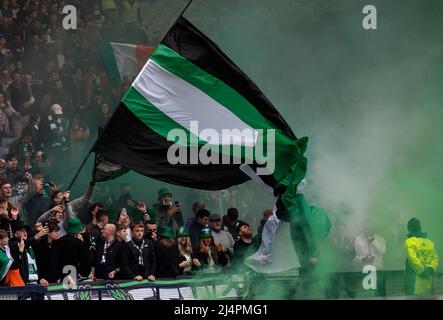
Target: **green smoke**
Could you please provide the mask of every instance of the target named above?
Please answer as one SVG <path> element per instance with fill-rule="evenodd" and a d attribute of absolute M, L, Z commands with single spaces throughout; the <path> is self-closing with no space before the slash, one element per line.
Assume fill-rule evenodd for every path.
<path fill-rule="evenodd" d="M 370 1 L 378 10 L 378 29 L 366 31 L 362 27 L 362 9 L 369 2 L 357 0 L 283 0 L 279 1 L 259 0 L 194 0 L 185 15 L 194 24 L 210 37 L 262 90 L 286 119 L 298 137 L 306 136 L 310 138 L 308 149 L 308 186 L 305 192 L 308 199 L 329 211 L 332 219 L 345 219 L 349 236 L 358 234 L 362 221 L 369 220 L 375 227 L 376 232 L 386 239 L 388 251 L 385 257 L 385 270 L 398 270 L 404 267 L 403 246 L 408 218 L 415 217 L 421 219 L 424 230 L 436 244 L 438 250 L 443 249 L 442 218 L 443 199 L 441 195 L 443 176 L 443 139 L 441 125 L 443 118 L 442 107 L 443 59 L 443 2 L 438 0 L 419 1 L 413 0 Z M 157 22 L 149 31 L 157 36 L 152 40 L 157 43 L 172 23 L 186 2 L 177 2 L 169 8 L 163 8 L 163 24 Z M 148 196 L 154 202 L 156 190 L 163 184 L 132 174 L 118 180 L 132 181 L 138 197 Z M 287 297 L 292 293 L 276 285 L 267 287 L 258 297 L 265 298 Z M 264 209 L 273 205 L 272 198 L 257 189 L 255 199 Z M 335 259 L 322 257 L 319 280 L 333 263 Z M 190 194 L 189 189 L 174 187 L 180 201 Z M 153 4 L 152 11 L 146 10 L 148 25 L 157 14 Z"/>

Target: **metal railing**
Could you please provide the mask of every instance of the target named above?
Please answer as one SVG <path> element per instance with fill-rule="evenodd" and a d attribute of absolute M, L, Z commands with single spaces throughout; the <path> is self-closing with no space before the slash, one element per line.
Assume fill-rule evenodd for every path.
<path fill-rule="evenodd" d="M 236 299 L 364 299 L 381 298 L 396 299 L 405 297 L 404 288 L 404 271 L 378 271 L 377 276 L 377 282 L 376 289 L 365 289 L 362 283 L 366 274 L 354 272 L 333 273 L 319 277 L 314 275 L 304 276 L 298 276 L 294 274 L 277 274 L 267 275 L 252 273 L 233 275 L 213 275 L 205 277 L 184 277 L 173 279 L 161 279 L 154 282 L 145 281 L 113 281 L 79 282 L 77 289 L 66 289 L 60 284 L 52 285 L 46 288 L 38 285 L 31 285 L 23 287 L 0 287 L 0 300 L 165 300 L 172 299 L 176 300 L 223 299 L 227 300 Z M 432 293 L 434 297 L 443 296 L 443 273 L 435 273 Z"/>

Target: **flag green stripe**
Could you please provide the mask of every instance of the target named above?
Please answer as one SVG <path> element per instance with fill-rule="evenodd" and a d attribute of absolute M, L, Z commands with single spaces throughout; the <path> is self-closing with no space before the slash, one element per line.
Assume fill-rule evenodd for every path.
<path fill-rule="evenodd" d="M 121 80 L 120 74 L 116 63 L 113 49 L 110 43 L 105 42 L 98 45 L 98 50 L 100 54 L 105 68 L 108 74 L 108 76 L 113 85 L 117 87 L 120 86 Z"/>
<path fill-rule="evenodd" d="M 182 126 L 157 108 L 156 106 L 151 103 L 137 91 L 134 87 L 130 87 L 124 96 L 122 100 L 130 111 L 146 125 L 158 134 L 166 138 L 168 137 L 168 133 L 173 129 L 181 129 L 186 132 L 192 141 L 198 141 L 201 146 L 207 142 L 199 140 L 197 136 L 193 135 L 188 129 Z"/>
<path fill-rule="evenodd" d="M 164 45 L 160 44 L 151 57 L 157 63 L 170 72 L 184 80 L 200 90 L 225 107 L 250 126 L 258 129 L 262 128 L 267 129 L 271 128 L 276 129 L 275 126 L 258 112 L 256 108 L 252 105 L 241 95 L 222 81 L 207 73 L 171 49 Z"/>
<path fill-rule="evenodd" d="M 152 104 L 132 86 L 123 97 L 122 101 L 133 114 L 143 123 L 148 127 L 163 137 L 167 138 L 169 131 L 176 128 L 183 129 L 191 138 L 187 142 L 198 141 L 199 145 L 203 145 L 207 143 L 191 133 L 187 128 L 185 128 L 169 117 Z M 286 176 L 290 167 L 297 159 L 300 154 L 295 141 L 284 134 L 280 130 L 276 129 L 275 134 L 275 150 L 274 148 L 276 166 L 273 176 L 277 181 Z M 252 155 L 255 159 L 255 153 L 246 150 L 253 147 L 249 147 L 241 146 L 241 152 L 242 158 L 251 158 L 247 155 Z M 226 149 L 219 149 L 220 153 L 226 153 Z M 259 141 L 266 137 L 260 136 L 259 135 Z M 257 142 L 262 144 L 262 141 Z"/>

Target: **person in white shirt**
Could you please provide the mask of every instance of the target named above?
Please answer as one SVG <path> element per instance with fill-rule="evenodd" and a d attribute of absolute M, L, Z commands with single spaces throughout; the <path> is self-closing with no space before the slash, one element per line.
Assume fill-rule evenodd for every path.
<path fill-rule="evenodd" d="M 383 270 L 383 257 L 386 252 L 386 243 L 383 237 L 379 235 L 374 233 L 372 226 L 367 223 L 363 224 L 363 233 L 357 236 L 353 240 L 356 254 L 354 260 L 353 258 L 354 267 L 357 271 L 361 272 L 366 265 L 371 265 L 375 266 L 377 271 Z"/>

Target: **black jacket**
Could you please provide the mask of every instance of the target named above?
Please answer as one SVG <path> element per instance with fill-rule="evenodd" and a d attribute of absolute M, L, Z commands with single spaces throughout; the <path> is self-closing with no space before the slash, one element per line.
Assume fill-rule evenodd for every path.
<path fill-rule="evenodd" d="M 116 271 L 117 268 L 121 268 L 121 262 L 122 250 L 124 250 L 123 244 L 116 239 L 114 239 L 109 247 L 107 248 L 105 256 L 105 263 L 102 263 L 102 257 L 104 252 L 105 240 L 101 238 L 97 243 L 96 248 L 96 252 L 94 261 L 95 271 L 95 277 L 98 279 L 108 279 L 108 274 L 113 271 Z"/>
<path fill-rule="evenodd" d="M 11 253 L 12 258 L 14 259 L 14 263 L 19 269 L 22 280 L 26 283 L 29 281 L 29 266 L 27 254 L 30 247 L 31 246 L 35 245 L 36 241 L 33 236 L 25 241 L 25 248 L 23 252 L 19 251 L 18 245 L 20 241 L 19 239 L 14 237 L 10 241 L 9 245 Z"/>
<path fill-rule="evenodd" d="M 146 279 L 150 275 L 155 275 L 156 259 L 155 251 L 152 241 L 143 238 L 144 243 L 142 251 L 143 261 L 143 265 L 139 265 L 139 249 L 133 241 L 127 242 L 124 247 L 125 247 L 122 264 L 122 277 L 125 279 L 133 279 L 139 275 Z"/>
<path fill-rule="evenodd" d="M 40 240 L 35 242 L 34 249 L 38 271 L 39 280 L 43 278 L 47 280 L 50 283 L 56 283 L 61 279 L 62 275 L 62 256 L 59 243 L 58 244 L 59 240 L 53 240 L 50 247 L 48 241 L 48 236 L 43 236 Z"/>
<path fill-rule="evenodd" d="M 68 265 L 72 265 L 76 268 L 78 273 L 86 277 L 89 273 L 88 267 L 89 267 L 87 251 L 86 247 L 82 241 L 77 238 L 76 239 L 74 235 L 68 234 L 59 239 L 59 244 L 61 252 L 61 262 L 63 267 Z"/>
<path fill-rule="evenodd" d="M 180 274 L 178 265 L 180 260 L 180 255 L 178 247 L 175 242 L 171 247 L 165 247 L 159 240 L 154 243 L 156 259 L 156 263 L 155 276 L 158 278 L 174 278 Z"/>

